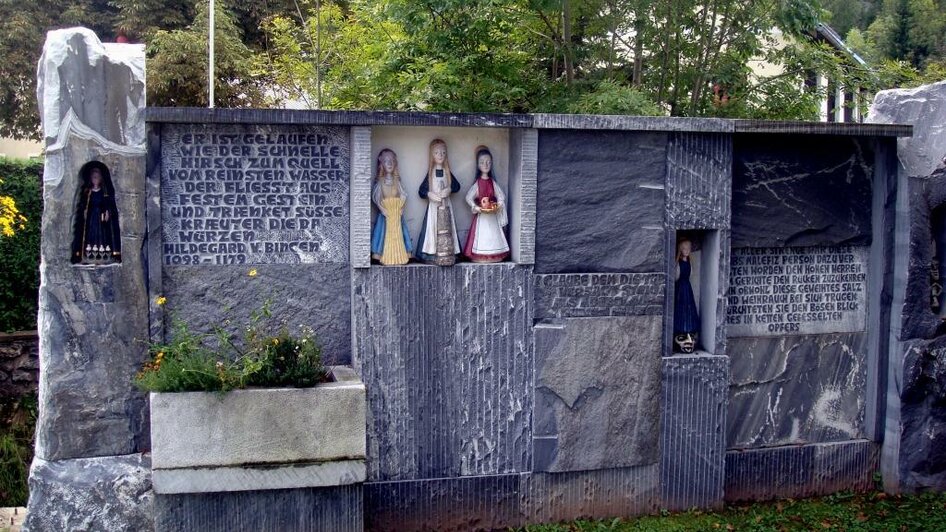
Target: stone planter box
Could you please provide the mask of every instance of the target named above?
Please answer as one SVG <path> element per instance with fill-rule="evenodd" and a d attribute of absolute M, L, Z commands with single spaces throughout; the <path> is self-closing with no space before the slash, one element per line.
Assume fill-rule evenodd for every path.
<path fill-rule="evenodd" d="M 236 390 L 224 394 L 213 392 L 151 393 L 151 429 L 153 486 L 157 494 L 199 493 L 335 486 L 363 482 L 366 477 L 366 395 L 364 385 L 349 367 L 333 367 L 331 373 L 335 381 L 303 389 L 260 389 Z"/>

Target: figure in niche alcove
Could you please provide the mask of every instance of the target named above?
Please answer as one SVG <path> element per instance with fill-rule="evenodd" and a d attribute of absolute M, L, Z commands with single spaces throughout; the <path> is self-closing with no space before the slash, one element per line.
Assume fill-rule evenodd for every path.
<path fill-rule="evenodd" d="M 121 262 L 121 237 L 118 213 L 115 200 L 115 195 L 108 168 L 102 163 L 95 161 L 85 165 L 80 172 L 82 183 L 75 218 L 75 225 L 71 259 L 73 263 L 102 265 Z"/>
<path fill-rule="evenodd" d="M 378 154 L 377 165 L 377 176 L 372 193 L 372 198 L 379 211 L 372 237 L 372 257 L 386 265 L 400 265 L 407 264 L 412 248 L 411 240 L 403 214 L 407 196 L 401 184 L 396 154 L 391 149 L 384 149 Z"/>
<path fill-rule="evenodd" d="M 474 262 L 489 263 L 502 261 L 509 255 L 510 249 L 503 229 L 508 223 L 506 211 L 506 201 L 503 191 L 495 180 L 492 169 L 492 154 L 484 145 L 476 149 L 477 176 L 465 199 L 473 213 L 473 218 L 464 249 L 464 254 Z"/>
<path fill-rule="evenodd" d="M 428 199 L 428 206 L 417 243 L 416 256 L 426 262 L 442 266 L 452 266 L 456 260 L 456 255 L 460 253 L 460 249 L 450 196 L 460 191 L 460 184 L 452 174 L 447 156 L 447 146 L 443 140 L 436 139 L 430 143 L 428 173 L 418 191 L 421 198 Z"/>
<path fill-rule="evenodd" d="M 674 301 L 673 332 L 674 350 L 683 353 L 691 353 L 696 349 L 700 330 L 700 322 L 693 289 L 690 283 L 692 242 L 686 238 L 677 243 Z"/>

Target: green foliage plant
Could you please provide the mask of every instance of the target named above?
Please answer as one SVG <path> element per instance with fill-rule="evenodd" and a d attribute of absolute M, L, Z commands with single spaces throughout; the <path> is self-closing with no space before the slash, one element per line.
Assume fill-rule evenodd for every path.
<path fill-rule="evenodd" d="M 0 236 L 0 292 L 0 331 L 34 330 L 36 325 L 39 279 L 40 236 L 42 212 L 42 162 L 14 159 L 0 158 L 0 197 L 10 198 L 15 204 L 19 213 L 11 235 Z"/>
<path fill-rule="evenodd" d="M 0 400 L 0 506 L 5 507 L 25 506 L 28 496 L 28 474 L 33 455 L 33 441 L 37 411 L 37 399 L 35 393 L 24 397 L 7 397 Z"/>
<path fill-rule="evenodd" d="M 149 349 L 151 356 L 135 379 L 137 386 L 145 391 L 164 392 L 212 391 L 223 392 L 250 387 L 311 387 L 326 380 L 327 373 L 321 358 L 321 349 L 311 329 L 303 328 L 299 336 L 291 335 L 286 327 L 281 327 L 276 334 L 270 334 L 271 302 L 267 301 L 261 308 L 254 311 L 243 331 L 242 337 L 238 337 L 228 330 L 234 324 L 215 325 L 209 333 L 193 332 L 184 321 L 175 319 L 169 341 L 152 344 Z M 159 298 L 157 303 L 164 304 L 164 298 Z"/>

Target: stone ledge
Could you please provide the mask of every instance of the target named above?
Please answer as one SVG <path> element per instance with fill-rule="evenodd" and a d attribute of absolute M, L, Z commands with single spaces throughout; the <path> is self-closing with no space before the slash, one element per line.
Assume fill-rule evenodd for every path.
<path fill-rule="evenodd" d="M 307 464 L 296 464 L 273 467 L 235 467 L 168 469 L 155 469 L 152 473 L 152 482 L 156 494 L 208 493 L 242 491 L 326 487 L 354 484 L 362 482 L 366 479 L 366 466 L 364 460 L 349 460 Z"/>
<path fill-rule="evenodd" d="M 151 393 L 151 426 L 153 466 L 155 470 L 167 469 L 308 463 L 364 459 L 366 452 L 366 395 L 364 383 L 347 380 L 343 382 L 331 382 L 304 389 L 262 389 L 236 390 L 223 394 L 211 392 Z"/>

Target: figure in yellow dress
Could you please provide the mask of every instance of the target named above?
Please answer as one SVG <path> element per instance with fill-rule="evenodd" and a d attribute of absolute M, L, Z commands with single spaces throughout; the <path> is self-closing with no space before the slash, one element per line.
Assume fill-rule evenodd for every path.
<path fill-rule="evenodd" d="M 372 235 L 372 257 L 386 265 L 402 265 L 408 262 L 413 247 L 403 214 L 407 195 L 400 182 L 396 153 L 389 149 L 384 149 L 378 154 L 377 177 L 373 186 L 372 199 L 379 212 Z"/>

